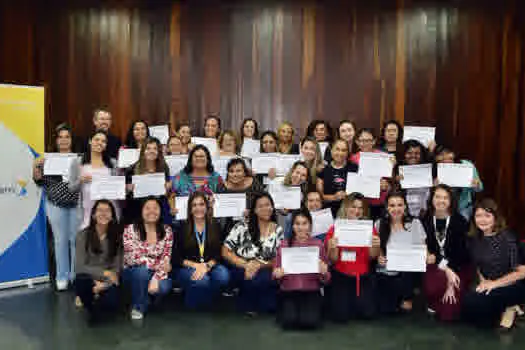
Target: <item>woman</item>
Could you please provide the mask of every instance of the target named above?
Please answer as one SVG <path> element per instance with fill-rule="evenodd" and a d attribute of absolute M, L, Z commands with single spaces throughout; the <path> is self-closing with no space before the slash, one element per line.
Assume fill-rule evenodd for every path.
<path fill-rule="evenodd" d="M 277 131 L 278 139 L 278 152 L 284 154 L 299 154 L 299 146 L 293 143 L 294 134 L 294 130 L 292 124 L 288 122 L 282 122 L 278 128 L 278 133 Z"/>
<path fill-rule="evenodd" d="M 351 156 L 351 161 L 359 166 L 361 153 L 365 152 L 372 153 L 383 153 L 383 152 L 374 148 L 375 147 L 376 139 L 374 135 L 373 130 L 364 128 L 359 131 L 356 136 L 357 152 Z M 367 200 L 369 204 L 371 218 L 375 220 L 379 218 L 383 213 L 385 200 L 390 187 L 389 182 L 387 178 L 382 178 L 380 181 L 380 198 L 368 198 Z M 391 161 L 395 161 L 394 157 Z"/>
<path fill-rule="evenodd" d="M 245 138 L 252 139 L 258 139 L 259 135 L 258 125 L 257 121 L 251 118 L 247 118 L 245 119 L 244 119 L 241 125 L 240 131 L 241 139 L 244 140 Z"/>
<path fill-rule="evenodd" d="M 315 185 L 317 178 L 317 174 L 324 168 L 324 164 L 320 149 L 318 143 L 315 139 L 310 137 L 306 137 L 301 141 L 300 146 L 300 151 L 303 158 L 308 167 L 312 181 Z"/>
<path fill-rule="evenodd" d="M 209 115 L 205 118 L 204 131 L 204 137 L 209 138 L 218 138 L 221 132 L 221 120 L 219 116 L 217 115 Z"/>
<path fill-rule="evenodd" d="M 408 312 L 412 311 L 412 302 L 416 276 L 415 273 L 390 271 L 386 270 L 388 251 L 388 247 L 394 247 L 399 246 L 404 247 L 413 245 L 420 246 L 425 244 L 426 234 L 424 228 L 419 219 L 411 217 L 408 213 L 406 202 L 403 192 L 394 192 L 388 193 L 387 200 L 387 214 L 376 223 L 376 228 L 379 232 L 380 244 L 380 254 L 378 258 L 377 281 L 377 305 L 379 313 L 384 314 L 393 314 L 401 311 Z"/>
<path fill-rule="evenodd" d="M 318 211 L 322 209 L 322 195 L 318 191 L 313 188 L 310 188 L 303 199 L 303 203 L 301 204 L 301 208 L 306 208 L 310 214 L 314 212 Z M 284 238 L 287 239 L 292 236 L 292 215 L 290 215 L 285 219 L 284 230 Z M 313 232 L 311 233 L 316 234 L 315 238 L 324 241 L 325 235 L 326 237 L 326 232 Z"/>
<path fill-rule="evenodd" d="M 264 132 L 261 136 L 260 143 L 260 153 L 278 153 L 278 139 L 277 134 L 273 131 L 268 130 Z M 272 180 L 276 178 L 276 169 L 272 168 L 268 170 L 269 172 L 267 177 Z M 257 174 L 256 178 L 261 184 L 265 184 L 265 175 L 261 174 Z"/>
<path fill-rule="evenodd" d="M 131 318 L 135 320 L 141 320 L 148 309 L 150 296 L 154 298 L 159 298 L 170 292 L 172 283 L 169 274 L 171 270 L 171 259 L 173 240 L 173 235 L 171 229 L 168 225 L 164 225 L 161 213 L 162 204 L 158 198 L 150 197 L 144 201 L 140 210 L 141 214 L 136 223 L 128 225 L 125 229 L 123 234 L 124 262 L 123 281 L 131 290 L 132 303 Z"/>
<path fill-rule="evenodd" d="M 457 204 L 452 189 L 445 185 L 439 185 L 432 189 L 429 199 L 428 206 L 429 210 L 424 217 L 422 222 L 427 234 L 426 242 L 429 254 L 427 270 L 424 276 L 424 288 L 428 306 L 430 311 L 435 313 L 438 319 L 445 321 L 453 321 L 459 317 L 461 301 L 471 281 L 472 273 L 467 245 L 468 222 L 456 211 Z"/>
<path fill-rule="evenodd" d="M 326 236 L 325 243 L 328 255 L 332 263 L 332 281 L 328 298 L 331 317 L 335 322 L 342 323 L 348 322 L 350 319 L 361 318 L 369 319 L 373 318 L 376 312 L 374 283 L 370 269 L 371 261 L 376 259 L 379 255 L 380 241 L 378 235 L 374 234 L 371 247 L 343 247 L 338 245 L 338 240 L 335 236 L 335 228 L 332 224 Z M 336 219 L 363 220 L 369 220 L 368 205 L 362 194 L 352 193 L 344 199 Z"/>
<path fill-rule="evenodd" d="M 240 149 L 240 145 L 239 141 L 235 132 L 231 130 L 228 130 L 221 133 L 218 139 L 218 145 L 220 152 L 220 156 L 236 156 Z"/>
<path fill-rule="evenodd" d="M 127 148 L 134 148 L 139 149 L 143 144 L 150 136 L 148 124 L 143 120 L 137 120 L 132 123 L 129 129 L 126 137 L 126 141 L 124 146 Z"/>
<path fill-rule="evenodd" d="M 323 120 L 314 120 L 308 125 L 306 135 L 314 139 L 318 142 L 325 142 L 332 143 L 332 129 L 330 125 L 327 121 Z"/>
<path fill-rule="evenodd" d="M 228 285 L 229 275 L 227 268 L 220 264 L 221 256 L 221 247 L 220 226 L 212 219 L 213 209 L 203 192 L 193 192 L 188 201 L 188 218 L 183 227 L 181 238 L 177 243 L 174 257 L 177 261 L 173 265 L 179 267 L 175 273 L 178 281 L 184 291 L 184 302 L 186 307 L 192 309 L 208 307 L 216 300 L 222 289 Z"/>
<path fill-rule="evenodd" d="M 347 142 L 350 155 L 354 153 L 356 148 L 354 139 L 356 134 L 357 130 L 356 124 L 352 121 L 348 120 L 341 120 L 336 131 L 335 139 L 339 139 L 343 140 Z M 324 153 L 324 161 L 328 164 L 332 161 L 331 148 L 332 147 L 328 147 Z"/>
<path fill-rule="evenodd" d="M 222 256 L 231 266 L 230 275 L 235 285 L 239 287 L 238 304 L 240 310 L 250 315 L 262 312 L 273 312 L 276 307 L 276 295 L 277 287 L 272 278 L 271 271 L 278 247 L 283 237 L 283 229 L 277 225 L 273 200 L 268 193 L 259 193 L 254 196 L 249 213 L 249 217 L 246 222 L 237 224 L 231 231 L 224 242 L 222 249 Z"/>
<path fill-rule="evenodd" d="M 477 170 L 473 163 L 467 160 L 456 160 L 456 154 L 449 148 L 443 145 L 436 147 L 435 156 L 436 164 L 443 163 L 460 163 L 469 165 L 473 167 L 473 174 L 472 187 L 468 188 L 461 188 L 455 189 L 458 194 L 458 199 L 459 203 L 458 208 L 460 214 L 464 216 L 468 222 L 471 218 L 473 213 L 473 209 L 476 193 L 483 191 L 483 184 L 480 178 Z"/>
<path fill-rule="evenodd" d="M 69 191 L 81 191 L 81 196 L 82 200 L 81 205 L 83 209 L 83 218 L 81 222 L 80 229 L 84 229 L 89 225 L 90 215 L 94 202 L 91 198 L 91 182 L 94 177 L 106 177 L 114 174 L 114 167 L 115 163 L 114 159 L 110 159 L 106 151 L 107 143 L 107 134 L 103 131 L 99 130 L 92 134 L 89 140 L 89 144 L 88 151 L 78 160 L 73 161 L 71 167 L 69 175 Z M 118 207 L 113 200 L 113 204 L 117 209 L 118 216 Z"/>
<path fill-rule="evenodd" d="M 335 216 L 339 208 L 342 199 L 346 197 L 346 187 L 347 177 L 349 172 L 357 172 L 358 168 L 356 164 L 348 162 L 349 152 L 348 143 L 343 140 L 339 139 L 333 142 L 331 149 L 332 160 L 317 176 L 317 180 L 316 185 L 317 189 L 322 195 L 325 203 L 325 207 L 331 208 L 333 215 Z"/>
<path fill-rule="evenodd" d="M 191 136 L 192 138 L 191 129 L 189 125 L 190 124 L 183 123 L 178 126 L 177 131 L 176 131 L 178 135 L 180 135 L 182 147 L 181 154 L 189 154 L 190 151 L 193 146 L 191 143 Z"/>
<path fill-rule="evenodd" d="M 183 147 L 182 140 L 181 136 L 177 133 L 169 137 L 167 144 L 167 150 L 166 154 L 169 155 L 179 155 L 183 154 Z"/>
<path fill-rule="evenodd" d="M 75 237 L 78 230 L 78 209 L 79 195 L 78 191 L 72 190 L 68 187 L 68 183 L 61 175 L 44 175 L 43 166 L 45 161 L 43 157 L 34 161 L 33 168 L 33 179 L 36 184 L 44 189 L 46 214 L 52 229 L 54 246 L 54 254 L 56 269 L 56 290 L 62 291 L 68 288 L 69 281 L 73 281 L 75 273 L 74 265 L 75 253 Z M 56 134 L 55 143 L 55 151 L 66 154 L 72 152 L 73 135 L 70 127 L 65 124 L 60 124 L 55 130 Z"/>
<path fill-rule="evenodd" d="M 400 123 L 395 120 L 390 120 L 385 123 L 382 129 L 381 133 L 381 137 L 379 143 L 379 149 L 384 152 L 389 154 L 396 155 L 397 151 L 401 148 L 403 137 L 403 129 Z"/>
<path fill-rule="evenodd" d="M 176 175 L 173 181 L 173 190 L 177 196 L 188 196 L 192 193 L 198 190 L 205 193 L 209 196 L 220 191 L 223 186 L 223 181 L 220 175 L 214 171 L 211 155 L 206 147 L 202 145 L 196 145 L 191 151 L 188 158 L 188 163 L 180 173 Z"/>
<path fill-rule="evenodd" d="M 326 254 L 322 242 L 312 237 L 311 238 L 312 220 L 311 215 L 305 210 L 294 212 L 292 219 L 293 226 L 292 235 L 289 240 L 284 240 L 278 249 L 273 272 L 274 279 L 279 280 L 280 288 L 280 300 L 277 319 L 284 329 L 295 328 L 314 329 L 320 327 L 322 320 L 322 307 L 323 303 L 321 291 L 322 283 L 328 282 L 330 278 L 330 274 L 328 270 Z M 319 273 L 295 274 L 286 274 L 283 268 L 283 263 L 282 258 L 284 249 L 290 247 L 317 247 L 319 252 L 318 260 L 319 268 Z"/>
<path fill-rule="evenodd" d="M 76 242 L 76 270 L 77 274 L 75 284 L 76 294 L 80 299 L 84 308 L 88 311 L 90 321 L 97 321 L 104 313 L 117 311 L 119 305 L 118 296 L 119 277 L 122 261 L 122 252 L 121 229 L 118 224 L 115 207 L 109 200 L 97 200 L 92 209 L 90 222 L 87 228 L 83 230 L 78 234 Z"/>
<path fill-rule="evenodd" d="M 513 326 L 516 315 L 515 305 L 522 304 L 525 300 L 525 267 L 519 260 L 518 246 L 515 234 L 507 228 L 505 221 L 496 202 L 489 198 L 478 201 L 474 208 L 474 216 L 469 234 L 473 237 L 470 246 L 473 263 L 477 271 L 479 281 L 475 289 L 465 295 L 462 305 L 462 315 L 465 320 L 480 326 L 493 326 L 499 323 L 501 327 L 509 329 Z"/>

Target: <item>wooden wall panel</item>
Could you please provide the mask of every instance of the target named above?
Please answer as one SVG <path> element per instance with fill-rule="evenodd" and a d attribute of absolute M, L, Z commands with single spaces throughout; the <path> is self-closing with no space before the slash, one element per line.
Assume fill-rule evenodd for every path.
<path fill-rule="evenodd" d="M 63 121 L 70 122 L 81 137 L 91 132 L 92 113 L 95 108 L 106 107 L 114 114 L 114 133 L 124 137 L 132 120 L 140 118 L 154 123 L 188 121 L 198 133 L 202 130 L 204 116 L 209 113 L 220 113 L 225 127 L 237 130 L 243 117 L 255 117 L 261 124 L 261 129 L 275 128 L 283 120 L 291 121 L 299 133 L 313 118 L 322 117 L 335 124 L 349 113 L 360 127 L 374 127 L 377 131 L 387 119 L 397 119 L 407 124 L 437 126 L 437 141 L 452 145 L 461 157 L 475 161 L 486 186 L 486 192 L 501 201 L 512 223 L 523 231 L 525 227 L 517 218 L 525 216 L 525 24 L 523 6 L 515 1 L 485 6 L 473 1 L 382 1 L 310 2 L 290 1 L 269 3 L 201 1 L 183 2 L 169 1 L 147 2 L 135 0 L 99 1 L 91 5 L 26 0 L 0 3 L 0 82 L 43 85 L 47 88 L 46 125 L 47 142 L 54 126 Z"/>

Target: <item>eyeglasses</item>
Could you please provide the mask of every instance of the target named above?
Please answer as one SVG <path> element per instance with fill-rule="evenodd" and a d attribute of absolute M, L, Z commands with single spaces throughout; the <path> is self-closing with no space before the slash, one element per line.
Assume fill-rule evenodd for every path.
<path fill-rule="evenodd" d="M 372 143 L 375 141 L 372 139 L 359 139 L 358 142 L 363 143 Z"/>

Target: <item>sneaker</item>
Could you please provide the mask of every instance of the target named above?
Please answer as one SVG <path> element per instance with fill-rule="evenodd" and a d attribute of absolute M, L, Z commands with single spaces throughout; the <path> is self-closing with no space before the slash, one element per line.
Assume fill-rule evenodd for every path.
<path fill-rule="evenodd" d="M 58 291 L 62 291 L 67 290 L 68 286 L 68 281 L 66 280 L 57 280 L 56 283 L 56 290 Z"/>
<path fill-rule="evenodd" d="M 79 296 L 76 296 L 75 301 L 75 306 L 78 308 L 82 308 L 83 306 L 83 304 Z"/>
<path fill-rule="evenodd" d="M 437 312 L 433 309 L 429 307 L 427 309 L 427 313 L 430 315 L 435 315 L 436 313 Z"/>
<path fill-rule="evenodd" d="M 135 309 L 132 309 L 131 312 L 131 319 L 134 320 L 142 320 L 144 316 L 143 313 Z"/>

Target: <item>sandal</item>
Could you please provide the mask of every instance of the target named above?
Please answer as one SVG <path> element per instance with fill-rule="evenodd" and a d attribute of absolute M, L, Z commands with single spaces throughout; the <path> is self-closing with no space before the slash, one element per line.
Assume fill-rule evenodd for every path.
<path fill-rule="evenodd" d="M 502 315 L 500 323 L 500 328 L 505 330 L 509 330 L 514 326 L 517 312 L 516 313 L 516 309 L 514 306 L 506 309 L 504 313 Z"/>

